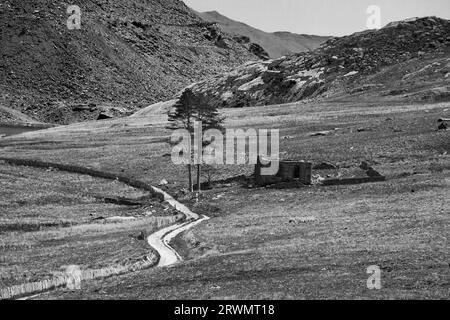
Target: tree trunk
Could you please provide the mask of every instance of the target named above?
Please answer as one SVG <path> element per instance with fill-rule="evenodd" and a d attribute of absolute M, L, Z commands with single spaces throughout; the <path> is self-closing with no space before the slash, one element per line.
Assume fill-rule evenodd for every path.
<path fill-rule="evenodd" d="M 197 181 L 198 193 L 201 193 L 201 166 L 199 163 L 197 166 Z"/>
<path fill-rule="evenodd" d="M 190 164 L 188 164 L 188 168 L 189 182 L 189 191 L 192 192 L 194 191 L 193 188 L 192 171 L 192 165 Z"/>

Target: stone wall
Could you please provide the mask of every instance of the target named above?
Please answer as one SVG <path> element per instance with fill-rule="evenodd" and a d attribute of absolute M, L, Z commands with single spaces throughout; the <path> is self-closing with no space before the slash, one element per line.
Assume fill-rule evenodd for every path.
<path fill-rule="evenodd" d="M 260 186 L 264 186 L 284 182 L 291 182 L 296 181 L 300 182 L 304 184 L 311 184 L 312 180 L 312 163 L 301 161 L 289 161 L 271 160 L 279 162 L 279 172 L 275 175 L 269 176 L 261 175 L 262 168 L 266 167 L 270 167 L 270 163 L 266 165 L 262 164 L 261 159 L 258 159 L 258 162 L 255 166 L 255 180 L 256 184 Z"/>

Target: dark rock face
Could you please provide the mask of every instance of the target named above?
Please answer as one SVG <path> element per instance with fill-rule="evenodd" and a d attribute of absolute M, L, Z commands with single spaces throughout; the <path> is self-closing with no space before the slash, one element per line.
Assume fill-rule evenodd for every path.
<path fill-rule="evenodd" d="M 104 112 L 102 112 L 98 115 L 97 120 L 105 120 L 115 118 L 113 117 L 115 116 L 110 113 Z"/>
<path fill-rule="evenodd" d="M 278 59 L 245 64 L 224 75 L 195 84 L 193 90 L 208 95 L 212 103 L 220 107 L 235 107 L 287 103 L 306 99 L 331 96 L 341 94 L 364 94 L 374 92 L 381 94 L 383 90 L 399 92 L 399 99 L 436 101 L 450 99 L 449 73 L 450 51 L 450 21 L 432 17 L 423 18 L 393 23 L 380 30 L 371 30 L 344 37 L 331 39 L 318 49 L 310 53 L 301 53 Z M 416 83 L 429 83 L 428 87 L 419 87 Z M 415 88 L 416 92 L 409 92 L 410 88 Z"/>
<path fill-rule="evenodd" d="M 251 43 L 249 49 L 249 51 L 253 53 L 256 56 L 263 60 L 269 60 L 269 54 L 259 45 L 255 43 Z"/>
<path fill-rule="evenodd" d="M 234 36 L 233 39 L 239 43 L 246 44 L 250 43 L 250 38 L 247 36 Z"/>
<path fill-rule="evenodd" d="M 447 130 L 448 128 L 447 124 L 444 122 L 443 122 L 438 126 L 438 130 Z"/>
<path fill-rule="evenodd" d="M 373 178 L 376 177 L 382 177 L 382 175 L 373 168 L 371 166 L 366 172 L 368 176 Z"/>
<path fill-rule="evenodd" d="M 92 103 L 112 107 L 124 108 L 126 113 L 172 97 L 184 87 L 192 83 L 226 71 L 249 60 L 259 59 L 248 50 L 248 46 L 237 42 L 227 35 L 222 33 L 210 23 L 204 22 L 179 0 L 80 0 L 75 2 L 81 8 L 81 30 L 69 30 L 66 23 L 69 16 L 66 11 L 69 3 L 60 0 L 44 1 L 5 0 L 0 2 L 0 85 L 2 96 L 0 103 L 40 120 L 63 123 L 95 119 L 96 113 L 74 111 L 72 106 Z"/>

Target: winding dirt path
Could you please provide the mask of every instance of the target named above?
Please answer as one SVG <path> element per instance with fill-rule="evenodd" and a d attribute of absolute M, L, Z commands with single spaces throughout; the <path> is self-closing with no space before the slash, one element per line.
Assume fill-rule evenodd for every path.
<path fill-rule="evenodd" d="M 160 257 L 158 267 L 168 267 L 182 261 L 181 256 L 170 245 L 171 240 L 183 232 L 184 232 L 193 228 L 204 221 L 209 220 L 209 217 L 203 215 L 201 216 L 193 212 L 187 207 L 176 200 L 167 193 L 155 187 L 152 187 L 154 193 L 158 194 L 162 198 L 178 211 L 184 214 L 187 218 L 187 222 L 181 224 L 173 225 L 158 231 L 148 237 L 148 244 L 152 247 L 159 253 Z"/>
<path fill-rule="evenodd" d="M 18 165 L 22 165 L 39 168 L 46 168 L 50 167 L 57 168 L 62 171 L 80 174 L 89 175 L 93 177 L 116 180 L 120 181 L 132 187 L 149 191 L 161 200 L 166 202 L 175 209 L 186 216 L 186 222 L 173 225 L 162 229 L 150 235 L 147 240 L 150 246 L 154 248 L 158 253 L 160 258 L 157 267 L 169 267 L 183 260 L 176 250 L 170 246 L 171 240 L 183 232 L 191 229 L 203 222 L 209 220 L 209 216 L 199 215 L 193 212 L 183 204 L 174 199 L 171 195 L 156 187 L 147 184 L 143 182 L 114 174 L 72 165 L 66 165 L 54 163 L 50 163 L 37 160 L 16 159 L 8 158 L 0 158 L 0 160 L 10 164 Z"/>
<path fill-rule="evenodd" d="M 170 246 L 170 242 L 177 236 L 183 232 L 187 231 L 193 228 L 204 221 L 209 220 L 205 215 L 197 220 L 185 223 L 180 225 L 176 225 L 170 226 L 150 235 L 148 238 L 149 245 L 155 249 L 159 253 L 160 257 L 157 267 L 166 267 L 174 265 L 182 260 L 181 256 L 177 253 L 175 249 Z"/>

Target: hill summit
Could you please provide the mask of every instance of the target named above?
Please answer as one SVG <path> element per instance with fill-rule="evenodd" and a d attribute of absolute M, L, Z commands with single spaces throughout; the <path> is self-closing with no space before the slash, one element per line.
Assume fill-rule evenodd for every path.
<path fill-rule="evenodd" d="M 289 55 L 296 53 L 313 51 L 331 37 L 318 36 L 312 35 L 297 34 L 289 32 L 277 32 L 273 33 L 265 32 L 241 22 L 233 20 L 215 11 L 196 13 L 206 21 L 217 23 L 222 30 L 238 38 L 246 38 L 252 43 L 254 43 L 263 48 L 270 58 L 278 58 L 282 56 Z"/>

